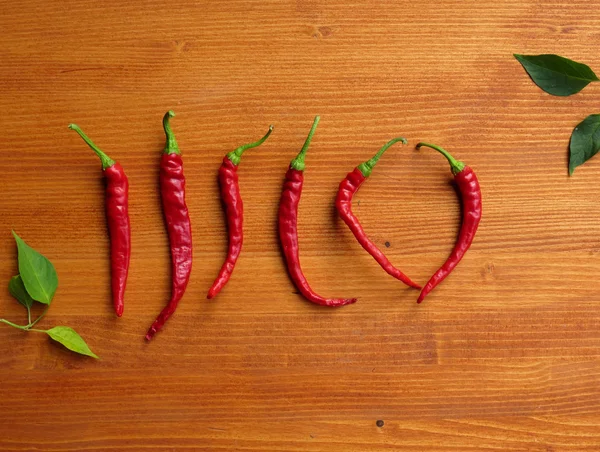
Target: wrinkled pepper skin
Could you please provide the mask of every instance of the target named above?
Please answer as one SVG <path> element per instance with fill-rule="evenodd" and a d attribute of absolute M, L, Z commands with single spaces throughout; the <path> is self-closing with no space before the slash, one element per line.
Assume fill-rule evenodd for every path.
<path fill-rule="evenodd" d="M 224 207 L 227 220 L 228 242 L 228 252 L 225 260 L 213 284 L 209 290 L 207 298 L 212 299 L 223 289 L 231 277 L 242 248 L 243 240 L 243 202 L 240 194 L 237 170 L 243 154 L 247 149 L 254 148 L 265 142 L 272 132 L 274 127 L 270 125 L 267 133 L 260 139 L 254 142 L 243 145 L 230 152 L 224 157 L 223 162 L 219 170 L 218 177 L 222 202 Z"/>
<path fill-rule="evenodd" d="M 426 296 L 449 275 L 461 260 L 471 245 L 474 238 L 480 222 L 482 214 L 482 196 L 479 182 L 473 170 L 461 161 L 457 161 L 451 154 L 444 149 L 434 144 L 421 142 L 417 144 L 416 148 L 419 149 L 424 146 L 435 150 L 444 156 L 449 163 L 461 200 L 462 220 L 459 235 L 455 245 L 450 255 L 446 261 L 434 274 L 423 288 L 416 303 L 421 303 Z"/>
<path fill-rule="evenodd" d="M 227 220 L 228 238 L 228 250 L 226 258 L 221 268 L 217 277 L 208 293 L 207 298 L 211 299 L 219 293 L 229 280 L 241 251 L 243 242 L 243 202 L 240 194 L 237 171 L 238 167 L 225 155 L 218 175 L 221 197 L 225 210 Z"/>
<path fill-rule="evenodd" d="M 355 298 L 344 299 L 336 298 L 325 298 L 315 293 L 311 288 L 303 273 L 300 265 L 298 235 L 297 229 L 298 213 L 298 208 L 301 196 L 303 185 L 303 172 L 290 167 L 286 174 L 279 209 L 278 220 L 279 237 L 289 273 L 297 288 L 307 300 L 320 305 L 332 307 L 338 307 L 354 303 L 358 300 Z"/>
<path fill-rule="evenodd" d="M 115 164 L 103 171 L 106 182 L 106 189 L 105 208 L 110 238 L 111 260 L 111 287 L 115 312 L 118 317 L 122 316 L 124 309 L 124 298 L 131 254 L 131 238 L 130 221 L 128 211 L 128 191 L 129 187 L 128 180 L 122 167 L 119 163 Z"/>
<path fill-rule="evenodd" d="M 378 263 L 387 273 L 407 285 L 414 288 L 420 289 L 421 287 L 413 281 L 401 271 L 392 265 L 381 250 L 369 239 L 356 216 L 352 213 L 352 199 L 354 195 L 367 178 L 363 174 L 358 167 L 351 172 L 341 181 L 335 203 L 336 208 L 342 219 L 350 229 L 359 243 Z"/>
<path fill-rule="evenodd" d="M 117 316 L 122 317 L 124 309 L 124 299 L 131 252 L 131 244 L 130 221 L 128 211 L 128 192 L 129 186 L 127 177 L 122 166 L 107 155 L 100 149 L 95 144 L 76 124 L 70 124 L 69 129 L 74 130 L 94 152 L 99 158 L 102 164 L 103 175 L 106 183 L 105 196 L 105 210 L 110 238 L 111 260 L 111 287 L 114 309 Z"/>
<path fill-rule="evenodd" d="M 186 183 L 183 171 L 183 161 L 176 141 L 169 124 L 169 118 L 175 115 L 170 111 L 163 117 L 163 125 L 167 139 L 167 143 L 161 158 L 159 179 L 162 205 L 170 246 L 172 266 L 172 287 L 170 300 L 149 329 L 146 335 L 146 340 L 151 340 L 156 333 L 160 330 L 175 311 L 186 290 L 192 269 L 192 240 L 191 223 L 185 199 L 185 187 Z"/>
<path fill-rule="evenodd" d="M 420 304 L 426 296 L 449 275 L 461 260 L 471 245 L 477 231 L 482 215 L 482 197 L 479 182 L 473 170 L 469 166 L 464 166 L 464 168 L 454 176 L 461 199 L 462 211 L 463 218 L 458 238 L 456 243 L 450 255 L 446 261 L 434 274 L 423 288 L 417 301 Z"/>

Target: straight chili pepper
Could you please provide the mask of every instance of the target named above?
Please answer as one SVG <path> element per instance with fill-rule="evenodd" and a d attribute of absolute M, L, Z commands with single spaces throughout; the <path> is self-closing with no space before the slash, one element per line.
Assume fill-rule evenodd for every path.
<path fill-rule="evenodd" d="M 101 160 L 106 185 L 105 206 L 110 239 L 111 255 L 111 285 L 114 309 L 117 316 L 121 318 L 124 308 L 124 299 L 131 252 L 131 244 L 130 221 L 128 213 L 128 179 L 121 165 L 113 160 L 98 148 L 76 124 L 70 124 L 69 128 L 76 131 Z"/>
<path fill-rule="evenodd" d="M 400 142 L 407 144 L 406 139 L 400 137 L 391 140 L 387 143 L 369 160 L 360 164 L 341 181 L 336 199 L 336 207 L 342 219 L 348 226 L 361 246 L 371 255 L 388 274 L 396 278 L 411 287 L 419 289 L 422 288 L 401 271 L 392 265 L 383 253 L 367 236 L 358 219 L 352 212 L 352 198 L 366 179 L 370 176 L 373 168 L 386 150 L 395 143 Z"/>
<path fill-rule="evenodd" d="M 480 187 L 477 177 L 471 168 L 460 161 L 455 160 L 449 153 L 442 148 L 433 144 L 423 143 L 417 143 L 417 150 L 423 146 L 431 148 L 439 152 L 446 157 L 449 163 L 461 198 L 462 212 L 462 222 L 459 234 L 458 239 L 450 255 L 446 261 L 434 274 L 423 288 L 416 302 L 421 303 L 426 296 L 439 284 L 445 279 L 458 264 L 470 247 L 475 235 L 481 219 L 482 211 L 482 199 Z"/>
<path fill-rule="evenodd" d="M 150 340 L 159 331 L 174 312 L 186 289 L 192 268 L 192 241 L 190 217 L 185 200 L 185 178 L 183 172 L 183 163 L 180 150 L 168 120 L 175 115 L 173 111 L 168 111 L 163 118 L 163 126 L 166 137 L 166 143 L 160 165 L 160 187 L 162 204 L 169 238 L 172 264 L 172 284 L 171 297 L 168 303 L 151 326 L 146 335 L 146 339 Z"/>
<path fill-rule="evenodd" d="M 237 171 L 242 155 L 245 150 L 259 146 L 267 139 L 273 130 L 272 124 L 267 133 L 258 141 L 241 146 L 228 154 L 224 157 L 223 162 L 219 170 L 219 181 L 221 196 L 225 209 L 227 220 L 229 245 L 226 259 L 220 270 L 218 275 L 208 293 L 207 298 L 211 299 L 219 293 L 229 280 L 241 251 L 243 240 L 243 202 L 240 194 Z"/>
<path fill-rule="evenodd" d="M 345 299 L 335 298 L 325 298 L 315 293 L 311 288 L 303 273 L 300 265 L 297 224 L 298 214 L 298 207 L 302 191 L 305 165 L 305 156 L 319 121 L 320 117 L 316 116 L 313 125 L 299 154 L 291 161 L 290 166 L 286 174 L 280 204 L 278 216 L 278 226 L 280 239 L 288 270 L 295 285 L 305 298 L 314 303 L 326 306 L 337 307 L 357 302 L 356 298 Z"/>

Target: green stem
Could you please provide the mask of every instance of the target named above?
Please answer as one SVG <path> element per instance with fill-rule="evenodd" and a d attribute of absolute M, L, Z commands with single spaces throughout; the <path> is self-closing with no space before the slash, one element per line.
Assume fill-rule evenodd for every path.
<path fill-rule="evenodd" d="M 105 170 L 115 164 L 115 161 L 113 160 L 97 147 L 85 133 L 75 124 L 69 124 L 69 129 L 76 131 L 81 137 L 88 145 L 97 155 L 100 159 L 102 164 L 102 169 Z"/>
<path fill-rule="evenodd" d="M 28 320 L 28 325 L 31 325 L 32 321 L 31 320 L 31 310 L 30 306 L 27 305 L 26 308 L 27 306 Z"/>
<path fill-rule="evenodd" d="M 268 131 L 262 138 L 255 142 L 243 145 L 232 151 L 227 154 L 227 158 L 235 165 L 239 165 L 242 155 L 245 150 L 259 146 L 269 137 L 273 130 L 274 126 L 270 125 Z"/>
<path fill-rule="evenodd" d="M 28 328 L 30 328 L 34 326 L 44 317 L 47 312 L 49 308 L 49 305 L 36 320 L 32 323 L 30 322 L 28 326 Z"/>
<path fill-rule="evenodd" d="M 372 158 L 367 161 L 362 163 L 357 167 L 361 172 L 365 178 L 370 176 L 373 168 L 378 161 L 387 149 L 397 142 L 401 141 L 405 145 L 408 143 L 406 139 L 402 137 L 398 137 L 391 140 L 384 145 Z"/>
<path fill-rule="evenodd" d="M 29 306 L 28 308 L 28 315 L 29 321 L 28 325 L 22 326 L 23 325 L 18 325 L 5 319 L 0 319 L 0 322 L 24 331 L 46 332 L 46 330 L 40 330 L 31 328 L 34 326 L 44 317 L 50 307 L 48 305 L 42 313 L 35 321 L 31 322 L 31 315 Z"/>
<path fill-rule="evenodd" d="M 45 330 L 38 330 L 31 328 L 34 326 L 44 317 L 48 310 L 49 305 L 35 321 L 31 322 L 31 317 L 29 309 L 28 310 L 29 324 L 24 326 L 16 324 L 5 319 L 0 319 L 0 322 L 24 331 L 32 331 L 45 332 Z"/>
<path fill-rule="evenodd" d="M 175 154 L 180 155 L 181 153 L 174 135 L 171 129 L 169 121 L 170 118 L 175 116 L 175 113 L 171 110 L 164 115 L 163 120 L 163 126 L 166 137 L 166 142 L 164 152 L 166 154 Z"/>
<path fill-rule="evenodd" d="M 450 164 L 452 172 L 455 175 L 462 171 L 466 165 L 464 163 L 455 159 L 448 152 L 442 148 L 436 145 L 422 142 L 421 142 L 416 145 L 416 149 L 420 149 L 423 146 L 431 148 L 439 152 L 444 155 Z"/>
<path fill-rule="evenodd" d="M 0 319 L 0 322 L 21 330 L 25 330 L 24 331 L 28 330 L 28 326 L 29 325 L 25 326 L 18 325 L 5 319 Z"/>
<path fill-rule="evenodd" d="M 305 156 L 313 136 L 316 130 L 316 128 L 320 119 L 320 116 L 316 116 L 310 131 L 301 150 L 295 158 L 291 161 L 290 166 L 292 168 L 299 171 L 303 171 L 305 168 Z"/>

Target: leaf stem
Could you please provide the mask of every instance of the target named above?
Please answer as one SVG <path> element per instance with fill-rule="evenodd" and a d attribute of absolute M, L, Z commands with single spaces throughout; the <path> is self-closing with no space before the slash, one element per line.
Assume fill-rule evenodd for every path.
<path fill-rule="evenodd" d="M 49 308 L 49 305 L 38 318 L 31 323 L 30 309 L 28 308 L 29 323 L 26 325 L 19 325 L 9 321 L 5 319 L 0 319 L 0 322 L 21 330 L 26 331 L 46 332 L 46 330 L 33 329 L 32 327 L 36 325 L 46 314 Z"/>
<path fill-rule="evenodd" d="M 5 319 L 0 319 L 0 322 L 4 323 L 15 328 L 22 330 L 27 331 L 29 325 L 25 326 L 18 325 Z"/>
<path fill-rule="evenodd" d="M 34 326 L 44 317 L 47 312 L 49 308 L 49 305 L 38 318 L 32 323 L 30 322 L 28 326 L 27 325 L 28 329 L 30 329 Z"/>
<path fill-rule="evenodd" d="M 29 305 L 26 305 L 28 316 L 28 325 L 31 325 L 32 321 L 31 320 L 31 310 Z"/>

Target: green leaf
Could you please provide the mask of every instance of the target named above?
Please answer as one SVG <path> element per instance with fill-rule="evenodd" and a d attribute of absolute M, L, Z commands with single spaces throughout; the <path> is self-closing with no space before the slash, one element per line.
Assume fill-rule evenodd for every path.
<path fill-rule="evenodd" d="M 89 356 L 96 359 L 100 358 L 92 352 L 81 336 L 72 329 L 73 328 L 62 326 L 57 326 L 45 332 L 54 340 L 60 343 L 70 350 L 83 355 Z"/>
<path fill-rule="evenodd" d="M 56 291 L 58 284 L 58 278 L 53 264 L 45 257 L 36 251 L 28 245 L 13 231 L 13 235 L 16 241 L 18 249 L 18 255 L 19 271 L 25 287 L 31 298 L 41 303 L 49 305 Z"/>
<path fill-rule="evenodd" d="M 576 167 L 584 163 L 596 154 L 600 149 L 600 114 L 594 114 L 589 116 L 583 121 L 576 126 L 572 133 L 570 141 L 569 175 L 573 173 Z"/>
<path fill-rule="evenodd" d="M 10 279 L 8 287 L 10 294 L 21 304 L 25 307 L 30 309 L 34 302 L 34 301 L 31 297 L 27 292 L 25 288 L 24 284 L 20 275 L 16 275 Z"/>
<path fill-rule="evenodd" d="M 589 66 L 571 60 L 560 56 L 551 54 L 535 55 L 524 55 L 514 54 L 515 58 L 519 61 L 535 83 L 543 90 L 548 93 L 557 96 L 568 96 L 576 93 L 580 91 L 591 82 L 600 81 Z"/>

